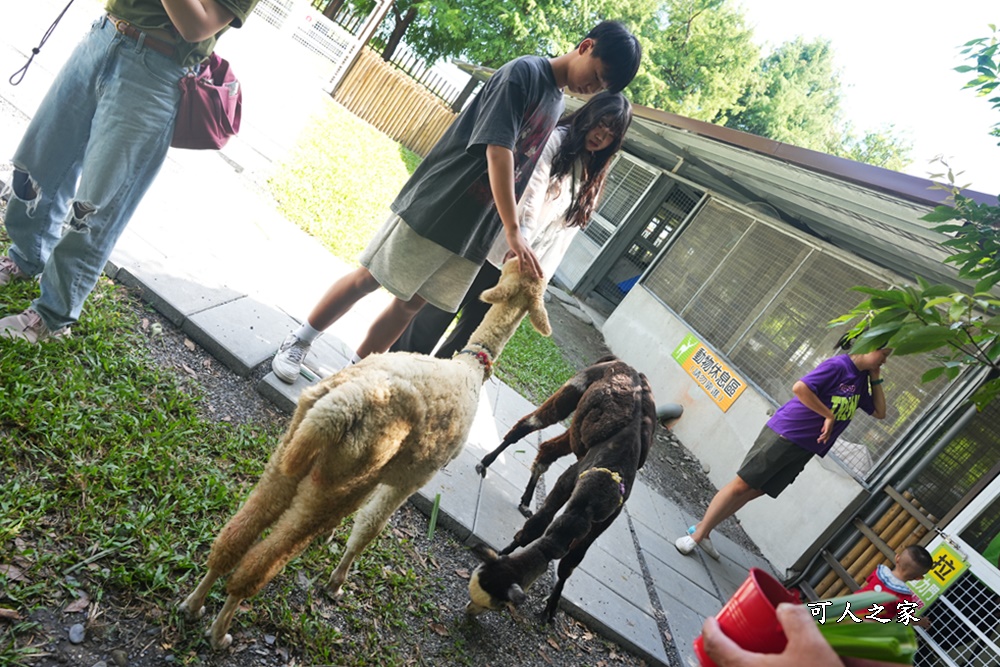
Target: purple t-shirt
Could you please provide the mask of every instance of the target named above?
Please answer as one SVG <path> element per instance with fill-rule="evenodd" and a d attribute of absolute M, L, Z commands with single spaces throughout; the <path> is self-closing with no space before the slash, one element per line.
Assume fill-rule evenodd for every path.
<path fill-rule="evenodd" d="M 824 418 L 804 405 L 796 396 L 779 408 L 767 423 L 767 427 L 799 446 L 824 457 L 839 436 L 847 427 L 858 407 L 871 415 L 874 411 L 874 404 L 870 393 L 868 372 L 857 369 L 849 355 L 844 354 L 827 359 L 801 379 L 834 414 L 836 419 L 831 437 L 823 444 L 816 442 L 823 428 Z"/>

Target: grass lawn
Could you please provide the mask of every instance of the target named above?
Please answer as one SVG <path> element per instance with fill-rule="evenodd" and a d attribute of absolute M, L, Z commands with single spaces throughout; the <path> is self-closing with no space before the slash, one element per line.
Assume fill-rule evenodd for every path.
<path fill-rule="evenodd" d="M 84 616 L 61 611 L 91 609 L 90 632 L 104 632 L 108 643 L 132 641 L 126 628 L 133 618 L 142 631 L 149 624 L 159 627 L 155 642 L 182 664 L 196 664 L 208 645 L 202 635 L 208 619 L 191 623 L 175 612 L 177 603 L 202 577 L 208 549 L 225 519 L 232 515 L 256 482 L 284 427 L 284 423 L 238 425 L 199 417 L 199 394 L 185 388 L 180 375 L 162 368 L 150 355 L 131 295 L 102 278 L 69 340 L 35 347 L 17 340 L 0 342 L 0 665 L 27 664 L 44 653 L 53 629 L 60 633 Z M 307 658 L 308 664 L 366 665 L 376 648 L 380 664 L 404 663 L 406 633 L 426 632 L 427 622 L 446 622 L 450 612 L 429 604 L 428 583 L 438 581 L 438 574 L 421 567 L 414 536 L 390 528 L 360 557 L 348 583 L 351 593 L 335 605 L 320 592 L 347 540 L 343 529 L 329 545 L 319 539 L 265 589 L 266 605 L 247 600 L 233 628 L 253 628 L 276 635 Z M 14 283 L 0 292 L 0 314 L 20 312 L 37 292 L 37 284 Z M 207 604 L 211 615 L 224 602 L 224 587 L 217 584 Z"/>
<path fill-rule="evenodd" d="M 149 353 L 133 300 L 125 291 L 102 278 L 70 340 L 36 347 L 17 341 L 0 342 L 0 616 L 0 664 L 27 664 L 42 652 L 53 628 L 35 615 L 42 610 L 57 610 L 56 628 L 78 621 L 58 610 L 91 608 L 109 628 L 136 618 L 160 627 L 156 641 L 181 664 L 195 664 L 206 646 L 202 621 L 192 625 L 175 611 L 178 600 L 201 578 L 208 549 L 223 520 L 232 515 L 258 478 L 284 424 L 230 424 L 200 417 L 198 392 L 188 389 L 178 374 L 161 368 Z M 429 549 L 420 535 L 389 529 L 359 558 L 349 583 L 352 592 L 334 606 L 313 583 L 326 581 L 347 538 L 343 530 L 328 544 L 319 539 L 268 586 L 266 606 L 247 601 L 234 626 L 267 631 L 298 647 L 310 664 L 364 665 L 377 647 L 380 664 L 403 664 L 408 633 L 427 632 L 427 624 L 447 623 L 451 612 L 428 603 L 427 581 L 438 582 L 438 573 L 415 554 Z M 271 183 L 285 213 L 320 239 L 338 256 L 352 261 L 381 221 L 388 204 L 417 163 L 416 157 L 331 102 L 326 115 Z M 525 323 L 506 349 L 497 374 L 537 402 L 573 373 L 550 340 L 540 337 Z M 0 315 L 22 311 L 37 292 L 37 284 L 15 283 L 0 291 Z M 216 586 L 207 605 L 217 611 L 224 599 L 223 586 Z M 449 661 L 463 664 L 468 658 L 458 651 Z"/>
<path fill-rule="evenodd" d="M 281 165 L 270 181 L 271 191 L 285 217 L 321 241 L 334 255 L 352 264 L 389 213 L 389 205 L 420 161 L 420 157 L 389 138 L 371 125 L 359 119 L 336 102 L 329 100 L 324 110 L 304 132 L 290 158 Z"/>
<path fill-rule="evenodd" d="M 335 256 L 352 264 L 388 213 L 391 202 L 420 161 L 419 157 L 331 100 L 324 112 L 303 135 L 291 158 L 280 167 L 270 183 L 272 193 L 284 215 L 321 241 Z M 576 372 L 550 340 L 537 335 L 526 319 L 505 350 L 497 366 L 497 375 L 537 405 Z"/>

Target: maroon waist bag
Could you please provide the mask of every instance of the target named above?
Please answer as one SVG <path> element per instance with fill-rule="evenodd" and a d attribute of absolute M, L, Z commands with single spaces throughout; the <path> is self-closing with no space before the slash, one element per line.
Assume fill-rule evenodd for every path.
<path fill-rule="evenodd" d="M 202 71 L 197 75 L 187 75 L 180 80 L 181 98 L 171 143 L 172 147 L 190 149 L 220 149 L 239 131 L 241 119 L 242 91 L 228 61 L 213 53 L 203 66 Z"/>

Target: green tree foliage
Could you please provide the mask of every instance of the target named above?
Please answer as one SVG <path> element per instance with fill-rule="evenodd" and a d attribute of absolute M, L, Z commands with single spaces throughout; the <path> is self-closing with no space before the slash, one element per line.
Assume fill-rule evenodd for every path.
<path fill-rule="evenodd" d="M 829 40 L 819 39 L 809 42 L 799 38 L 780 46 L 761 61 L 730 115 L 714 119 L 720 124 L 771 139 L 894 170 L 903 169 L 910 161 L 908 156 L 913 144 L 897 133 L 891 125 L 877 130 L 868 130 L 858 136 L 854 127 L 842 119 L 840 75 L 834 64 L 834 54 Z"/>
<path fill-rule="evenodd" d="M 876 130 L 866 132 L 862 137 L 856 137 L 852 127 L 848 125 L 841 145 L 833 149 L 833 154 L 860 162 L 896 171 L 902 170 L 911 162 L 909 155 L 912 148 L 912 142 L 907 138 L 897 133 L 892 125 Z"/>
<path fill-rule="evenodd" d="M 405 36 L 405 43 L 428 62 L 452 57 L 496 68 L 512 59 L 525 54 L 534 54 L 552 57 L 568 52 L 595 25 L 606 17 L 613 17 L 636 29 L 656 17 L 659 0 L 583 0 L 571 3 L 564 0 L 396 0 L 379 31 L 376 45 L 383 50 L 383 58 L 390 59 L 398 43 L 397 38 Z M 356 11 L 367 12 L 374 6 L 373 0 L 347 0 L 346 4 Z"/>
<path fill-rule="evenodd" d="M 1000 335 L 1000 301 L 995 294 L 1000 278 L 1000 207 L 979 203 L 961 194 L 962 188 L 955 184 L 956 175 L 949 167 L 946 173 L 933 175 L 947 180 L 952 204 L 938 206 L 922 219 L 935 225 L 934 229 L 951 237 L 943 243 L 953 251 L 945 261 L 958 267 L 958 276 L 971 286 L 959 292 L 949 285 L 933 285 L 918 277 L 916 286 L 880 290 L 864 287 L 853 288 L 870 296 L 850 312 L 834 320 L 830 324 L 855 323 L 850 333 L 856 337 L 855 351 L 864 352 L 884 346 L 894 347 L 895 354 L 932 352 L 940 364 L 923 375 L 924 382 L 944 375 L 953 380 L 965 368 L 986 368 L 992 370 L 989 378 L 971 398 L 980 410 L 1000 394 Z M 985 95 L 1000 83 L 995 55 L 997 47 L 996 28 L 991 25 L 995 37 L 969 41 L 963 53 L 978 64 L 974 67 L 963 66 L 955 69 L 962 72 L 976 70 L 976 78 L 967 85 Z M 994 107 L 1000 110 L 1000 98 L 993 98 Z"/>
<path fill-rule="evenodd" d="M 976 65 L 964 65 L 954 68 L 960 73 L 974 72 L 976 76 L 965 85 L 964 89 L 974 89 L 979 96 L 987 96 L 994 92 L 1000 83 L 998 76 L 1000 72 L 1000 56 L 996 24 L 989 24 L 992 36 L 971 40 L 964 45 L 961 53 L 974 61 Z M 1000 110 L 1000 96 L 989 98 L 994 109 Z M 1000 137 L 1000 121 L 994 125 L 991 131 L 991 136 Z"/>
<path fill-rule="evenodd" d="M 737 111 L 724 123 L 729 127 L 809 149 L 826 151 L 840 144 L 840 80 L 833 62 L 833 54 L 829 41 L 821 39 L 810 42 L 797 38 L 780 46 L 771 54 L 760 61 L 753 80 L 740 97 Z"/>
<path fill-rule="evenodd" d="M 596 23 L 608 17 L 628 24 L 643 45 L 644 57 L 638 74 L 626 92 L 636 103 L 892 169 L 905 167 L 910 146 L 890 127 L 859 133 L 841 119 L 841 87 L 829 41 L 795 39 L 763 57 L 741 9 L 734 0 L 480 0 L 396 0 L 374 43 L 389 60 L 402 37 L 415 52 L 429 61 L 453 57 L 495 68 L 523 53 L 553 57 L 570 51 Z M 373 7 L 373 0 L 334 0 L 366 12 Z"/>
<path fill-rule="evenodd" d="M 743 12 L 726 0 L 664 0 L 658 4 L 658 12 L 638 28 L 637 33 L 644 47 L 643 65 L 628 92 L 636 103 L 706 121 L 717 121 L 728 116 L 737 105 L 742 90 L 750 85 L 760 54 L 759 48 L 752 42 L 752 30 L 746 26 Z"/>

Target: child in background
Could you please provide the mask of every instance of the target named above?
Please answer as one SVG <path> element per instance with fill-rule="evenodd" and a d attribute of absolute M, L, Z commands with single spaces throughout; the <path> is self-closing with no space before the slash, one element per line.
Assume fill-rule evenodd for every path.
<path fill-rule="evenodd" d="M 885 604 L 883 618 L 891 617 L 895 620 L 900 602 L 910 602 L 920 605 L 920 599 L 907 587 L 906 582 L 921 579 L 928 573 L 933 565 L 933 560 L 926 548 L 916 545 L 911 545 L 898 553 L 895 558 L 895 567 L 891 569 L 886 564 L 880 564 L 867 577 L 865 585 L 860 588 L 858 592 L 871 591 L 893 593 L 897 598 L 897 602 Z M 927 627 L 929 621 L 925 618 L 921 618 L 917 625 Z"/>

